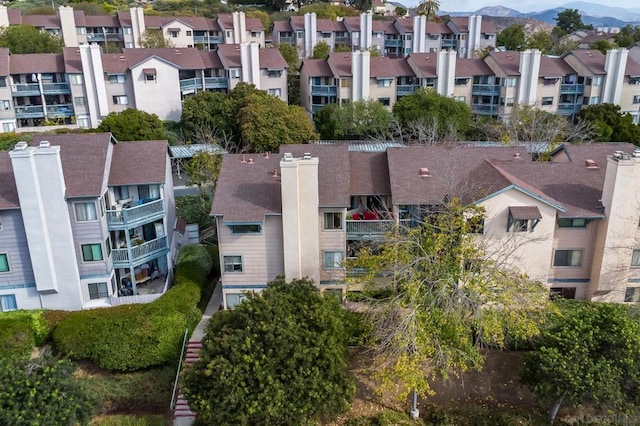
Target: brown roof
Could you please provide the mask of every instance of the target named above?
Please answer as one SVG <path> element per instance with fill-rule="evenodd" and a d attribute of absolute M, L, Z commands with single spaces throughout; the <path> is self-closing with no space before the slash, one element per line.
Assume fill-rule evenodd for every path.
<path fill-rule="evenodd" d="M 489 34 L 496 33 L 498 32 L 493 22 L 483 19 L 481 23 L 481 33 Z"/>
<path fill-rule="evenodd" d="M 77 47 L 64 47 L 63 50 L 63 57 L 65 68 L 65 73 L 82 73 L 82 65 L 81 61 L 80 52 Z"/>
<path fill-rule="evenodd" d="M 27 25 L 31 25 L 40 28 L 61 28 L 60 20 L 58 15 L 24 15 L 22 18 L 22 24 Z"/>
<path fill-rule="evenodd" d="M 385 77 L 414 76 L 414 72 L 408 64 L 406 58 L 373 57 L 370 60 L 370 78 Z"/>
<path fill-rule="evenodd" d="M 335 76 L 344 77 L 352 76 L 351 67 L 351 53 L 348 52 L 344 53 L 338 52 L 334 52 L 329 54 L 327 61 L 330 68 Z"/>
<path fill-rule="evenodd" d="M 436 71 L 437 69 L 437 59 L 438 55 L 435 53 L 411 53 L 407 59 L 408 63 L 412 68 L 418 77 L 423 78 L 433 78 L 437 77 Z"/>
<path fill-rule="evenodd" d="M 84 11 L 80 10 L 74 10 L 74 19 L 76 27 L 85 27 L 86 25 L 86 19 Z"/>
<path fill-rule="evenodd" d="M 9 20 L 9 24 L 12 25 L 18 25 L 23 24 L 22 12 L 21 9 L 7 9 Z"/>
<path fill-rule="evenodd" d="M 160 58 L 176 66 L 181 69 L 192 70 L 197 70 L 206 68 L 201 52 L 197 49 L 189 48 L 165 48 L 145 49 L 125 48 L 121 54 L 102 54 L 104 71 L 108 73 L 121 73 L 132 67 L 136 66 L 146 61 L 152 57 Z"/>
<path fill-rule="evenodd" d="M 397 29 L 402 33 L 413 32 L 414 28 L 413 23 L 413 19 L 398 19 L 394 21 L 394 23 Z"/>
<path fill-rule="evenodd" d="M 246 17 L 245 19 L 246 31 L 264 31 L 265 29 L 260 20 L 256 18 L 252 18 Z M 233 18 L 232 14 L 219 14 L 217 18 L 217 22 L 222 29 L 233 29 Z"/>
<path fill-rule="evenodd" d="M 0 151 L 0 210 L 7 209 L 19 208 L 19 201 L 13 169 L 9 153 L 5 151 Z"/>
<path fill-rule="evenodd" d="M 609 40 L 613 41 L 614 37 L 615 39 L 616 34 L 604 33 L 599 33 L 595 34 L 589 34 L 584 37 L 580 40 L 580 44 L 591 44 L 597 41 L 602 40 Z"/>
<path fill-rule="evenodd" d="M 281 214 L 282 209 L 280 179 L 271 175 L 274 169 L 279 169 L 280 155 L 273 154 L 267 159 L 263 154 L 225 154 L 223 158 L 211 210 L 212 215 L 223 217 L 223 222 L 262 222 L 265 215 Z M 255 164 L 243 163 L 243 159 L 253 159 Z"/>
<path fill-rule="evenodd" d="M 217 46 L 217 51 L 222 64 L 227 68 L 232 67 L 241 67 L 241 60 L 240 45 L 236 44 L 222 44 Z"/>
<path fill-rule="evenodd" d="M 484 75 L 493 75 L 493 73 L 486 63 L 482 59 L 478 58 L 466 59 L 468 58 L 459 58 L 456 60 L 455 77 L 470 77 Z"/>
<path fill-rule="evenodd" d="M 280 154 L 291 153 L 295 157 L 301 157 L 306 153 L 311 153 L 312 157 L 319 157 L 319 168 L 318 172 L 319 188 L 319 202 L 321 207 L 347 207 L 350 205 L 349 182 L 350 170 L 348 144 L 332 145 L 304 144 L 306 145 L 280 145 Z"/>
<path fill-rule="evenodd" d="M 120 28 L 120 24 L 116 16 L 108 15 L 98 15 L 94 16 L 88 15 L 85 17 L 86 27 L 90 28 L 95 27 L 116 28 Z"/>
<path fill-rule="evenodd" d="M 542 54 L 540 62 L 539 75 L 541 77 L 563 77 L 570 74 L 574 74 L 577 72 L 561 58 L 557 57 L 550 57 Z"/>
<path fill-rule="evenodd" d="M 121 11 L 117 12 L 117 17 L 119 22 L 122 27 L 131 27 L 132 25 L 131 14 L 130 10 L 125 10 L 127 11 Z M 146 18 L 145 20 L 145 26 L 146 24 Z"/>
<path fill-rule="evenodd" d="M 259 49 L 259 65 L 261 69 L 265 69 L 264 68 L 272 70 L 281 69 L 285 69 L 289 67 L 287 63 L 278 49 Z"/>
<path fill-rule="evenodd" d="M 346 28 L 343 22 L 339 21 L 336 21 L 328 19 L 317 19 L 317 32 L 347 32 Z"/>
<path fill-rule="evenodd" d="M 632 76 L 637 77 L 635 76 L 640 76 L 640 64 L 634 60 L 631 56 L 628 56 L 628 57 L 625 70 L 625 75 Z"/>
<path fill-rule="evenodd" d="M 273 24 L 273 32 L 276 34 L 280 32 L 285 32 L 285 33 L 289 32 L 293 32 L 293 30 L 289 21 L 274 21 Z"/>
<path fill-rule="evenodd" d="M 359 15 L 354 17 L 344 17 L 343 22 L 348 31 L 360 31 L 360 27 L 361 23 Z"/>
<path fill-rule="evenodd" d="M 513 219 L 519 220 L 538 219 L 542 219 L 542 216 L 537 206 L 509 206 L 509 212 Z"/>
<path fill-rule="evenodd" d="M 427 22 L 426 27 L 426 33 L 431 34 L 452 34 L 452 32 L 450 28 L 444 23 Z"/>
<path fill-rule="evenodd" d="M 65 67 L 63 54 L 57 54 L 42 53 L 38 54 L 18 54 L 10 55 L 9 60 L 10 74 L 20 74 L 37 72 L 40 73 L 65 73 Z"/>
<path fill-rule="evenodd" d="M 137 141 L 135 142 L 120 142 L 113 147 L 113 151 L 109 176 L 109 184 L 114 186 L 123 185 L 162 183 L 165 181 L 167 164 L 168 146 L 167 141 Z"/>
<path fill-rule="evenodd" d="M 289 21 L 292 29 L 295 31 L 304 30 L 304 16 L 300 16 L 294 15 L 295 16 L 291 16 Z"/>
<path fill-rule="evenodd" d="M 386 152 L 377 153 L 349 152 L 350 172 L 350 195 L 391 195 L 391 190 L 389 184 L 389 175 Z"/>
<path fill-rule="evenodd" d="M 580 49 L 576 49 L 567 54 L 575 56 L 578 59 L 594 74 L 605 74 L 604 66 L 605 64 L 605 55 L 598 50 Z"/>
<path fill-rule="evenodd" d="M 47 140 L 54 146 L 60 146 L 60 152 L 67 197 L 98 197 L 102 195 L 105 173 L 102 172 L 108 167 L 106 163 L 109 144 L 113 141 L 110 133 L 85 133 L 81 134 L 47 135 L 36 135 L 33 140 L 36 145 L 41 141 Z M 139 162 L 136 167 L 140 166 Z"/>
<path fill-rule="evenodd" d="M 520 52 L 514 51 L 507 51 L 501 52 L 493 51 L 489 53 L 489 56 L 493 57 L 506 74 L 511 76 L 516 75 L 514 76 L 520 75 L 519 67 L 520 57 Z"/>
<path fill-rule="evenodd" d="M 0 48 L 0 76 L 7 76 L 10 74 L 9 65 L 9 49 L 7 48 Z"/>
<path fill-rule="evenodd" d="M 384 32 L 385 34 L 394 35 L 398 35 L 399 33 L 397 29 L 392 21 L 382 21 L 374 20 L 373 23 L 373 31 L 376 32 Z"/>
<path fill-rule="evenodd" d="M 303 59 L 302 64 L 300 70 L 310 77 L 329 76 L 333 76 L 333 73 L 326 59 Z"/>
<path fill-rule="evenodd" d="M 449 22 L 451 22 L 460 32 L 465 33 L 469 31 L 468 27 L 469 17 L 451 17 Z"/>
<path fill-rule="evenodd" d="M 222 69 L 224 68 L 216 51 L 199 51 L 205 69 Z"/>

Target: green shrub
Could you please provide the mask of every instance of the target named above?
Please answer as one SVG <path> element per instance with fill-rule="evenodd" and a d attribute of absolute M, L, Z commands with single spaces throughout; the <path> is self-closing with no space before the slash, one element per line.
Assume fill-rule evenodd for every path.
<path fill-rule="evenodd" d="M 113 415 L 90 422 L 90 426 L 165 426 L 166 423 L 162 415 L 146 415 L 142 416 L 130 415 Z"/>
<path fill-rule="evenodd" d="M 45 317 L 44 311 L 38 310 L 32 310 L 22 311 L 17 311 L 7 312 L 0 314 L 0 358 L 15 355 L 20 357 L 29 355 L 34 346 L 40 346 L 49 338 L 52 328 Z"/>
<path fill-rule="evenodd" d="M 211 275 L 215 277 L 219 277 L 221 272 L 220 267 L 219 249 L 217 245 L 211 245 L 204 245 L 210 255 L 212 260 L 213 266 L 211 271 Z"/>
<path fill-rule="evenodd" d="M 205 278 L 211 271 L 213 267 L 213 263 L 212 258 L 207 250 L 203 245 L 197 244 L 182 246 L 176 264 L 176 266 L 184 276 L 189 278 L 198 283 L 203 283 Z"/>
<path fill-rule="evenodd" d="M 359 416 L 351 419 L 345 423 L 345 426 L 415 426 L 424 424 L 421 420 L 411 419 L 407 413 L 403 413 L 391 410 L 384 410 L 372 416 Z"/>

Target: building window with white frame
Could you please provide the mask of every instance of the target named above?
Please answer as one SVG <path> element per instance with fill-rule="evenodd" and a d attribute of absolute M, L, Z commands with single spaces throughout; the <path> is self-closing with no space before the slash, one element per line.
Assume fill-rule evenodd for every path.
<path fill-rule="evenodd" d="M 84 96 L 80 96 L 78 97 L 74 97 L 74 102 L 77 108 L 78 107 L 82 107 L 86 106 L 86 99 Z"/>
<path fill-rule="evenodd" d="M 241 303 L 247 298 L 245 293 L 227 293 L 226 296 L 226 304 L 227 308 L 232 309 L 234 308 Z"/>
<path fill-rule="evenodd" d="M 600 97 L 598 96 L 594 96 L 590 98 L 590 105 L 596 105 L 600 103 Z"/>
<path fill-rule="evenodd" d="M 131 35 L 132 33 L 132 27 L 123 27 L 123 34 L 126 35 Z"/>
<path fill-rule="evenodd" d="M 240 69 L 231 69 L 230 72 L 231 78 L 240 78 Z"/>
<path fill-rule="evenodd" d="M 113 101 L 114 105 L 128 105 L 128 97 L 125 95 L 121 95 L 119 96 L 113 96 Z"/>
<path fill-rule="evenodd" d="M 454 99 L 459 102 L 466 103 L 466 96 L 455 96 Z"/>
<path fill-rule="evenodd" d="M 5 312 L 10 311 L 17 310 L 17 307 L 16 298 L 14 294 L 10 294 L 8 295 L 0 295 L 0 312 Z"/>
<path fill-rule="evenodd" d="M 103 261 L 102 247 L 100 243 L 96 243 L 92 244 L 81 244 L 82 258 L 85 263 L 86 262 Z"/>
<path fill-rule="evenodd" d="M 324 212 L 323 230 L 343 230 L 342 212 Z"/>
<path fill-rule="evenodd" d="M 603 80 L 602 76 L 594 76 L 592 80 L 592 86 L 601 86 L 602 84 L 602 80 Z"/>
<path fill-rule="evenodd" d="M 509 87 L 515 87 L 517 82 L 517 79 L 514 77 L 510 77 L 506 79 L 506 86 Z"/>
<path fill-rule="evenodd" d="M 268 89 L 268 94 L 279 98 L 281 97 L 281 89 L 277 88 L 271 88 L 273 89 Z"/>
<path fill-rule="evenodd" d="M 640 95 L 635 95 L 633 98 L 633 104 L 640 104 Z"/>
<path fill-rule="evenodd" d="M 126 76 L 123 74 L 113 74 L 109 75 L 109 80 L 111 84 L 124 84 L 126 80 Z"/>
<path fill-rule="evenodd" d="M 624 302 L 631 303 L 636 303 L 640 302 L 640 287 L 627 287 L 625 293 L 625 295 Z"/>
<path fill-rule="evenodd" d="M 3 132 L 14 132 L 15 130 L 15 124 L 12 122 L 8 122 L 10 123 L 4 123 L 2 124 L 3 128 Z"/>
<path fill-rule="evenodd" d="M 344 255 L 343 251 L 324 251 L 323 256 L 323 268 L 328 269 L 335 269 L 342 268 L 342 266 Z"/>
<path fill-rule="evenodd" d="M 89 296 L 90 300 L 100 299 L 109 297 L 108 286 L 106 282 L 100 282 L 98 283 L 89 283 L 88 286 Z"/>
<path fill-rule="evenodd" d="M 561 250 L 557 249 L 554 254 L 553 267 L 577 267 L 581 266 L 582 260 L 583 250 L 579 249 L 580 250 L 571 249 L 573 250 Z"/>
<path fill-rule="evenodd" d="M 542 100 L 541 104 L 544 106 L 549 106 L 553 105 L 553 97 L 543 97 Z"/>
<path fill-rule="evenodd" d="M 378 79 L 377 82 L 378 87 L 391 87 L 392 81 L 392 79 Z"/>
<path fill-rule="evenodd" d="M 77 123 L 79 128 L 83 128 L 85 129 L 90 127 L 90 122 L 88 117 L 78 117 L 77 119 Z"/>
<path fill-rule="evenodd" d="M 228 273 L 238 273 L 243 272 L 243 267 L 242 256 L 234 255 L 229 256 L 223 256 L 224 271 Z"/>
<path fill-rule="evenodd" d="M 10 271 L 8 259 L 8 255 L 5 253 L 0 253 L 0 273 L 4 272 L 8 272 Z"/>
<path fill-rule="evenodd" d="M 634 249 L 632 255 L 631 266 L 636 267 L 640 267 L 640 249 Z"/>
<path fill-rule="evenodd" d="M 74 208 L 76 216 L 76 221 L 78 222 L 93 221 L 97 220 L 96 208 L 94 202 L 87 202 L 83 203 L 74 203 Z"/>
<path fill-rule="evenodd" d="M 70 74 L 69 76 L 69 80 L 72 85 L 82 85 L 83 83 L 83 78 L 82 74 Z"/>
<path fill-rule="evenodd" d="M 8 100 L 0 100 L 0 110 L 5 110 L 3 111 L 10 110 L 11 108 L 11 102 Z"/>
<path fill-rule="evenodd" d="M 84 27 L 77 27 L 76 30 L 77 30 L 77 34 L 80 35 L 85 35 L 86 33 L 86 28 Z"/>

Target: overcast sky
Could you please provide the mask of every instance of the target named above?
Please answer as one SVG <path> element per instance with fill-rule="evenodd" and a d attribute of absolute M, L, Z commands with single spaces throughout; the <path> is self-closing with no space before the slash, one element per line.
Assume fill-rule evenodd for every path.
<path fill-rule="evenodd" d="M 494 6 L 499 5 L 517 10 L 523 12 L 540 11 L 560 6 L 572 0 L 503 0 L 499 1 L 493 0 L 440 0 L 440 10 L 445 11 L 474 11 L 486 6 Z M 640 7 L 634 5 L 636 1 L 622 0 L 607 0 L 602 3 L 593 0 L 593 3 L 605 4 L 611 7 Z M 415 6 L 420 0 L 400 0 L 400 3 L 405 3 L 409 6 Z"/>

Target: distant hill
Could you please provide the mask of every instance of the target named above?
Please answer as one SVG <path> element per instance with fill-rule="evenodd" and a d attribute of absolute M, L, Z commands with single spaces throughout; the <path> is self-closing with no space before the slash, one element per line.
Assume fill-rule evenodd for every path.
<path fill-rule="evenodd" d="M 483 16 L 483 21 L 485 20 L 493 23 L 498 33 L 505 29 L 507 27 L 513 25 L 522 25 L 525 33 L 528 36 L 540 31 L 544 31 L 549 32 L 553 29 L 554 25 L 548 23 L 537 19 L 520 17 L 500 16 L 487 16 Z"/>

